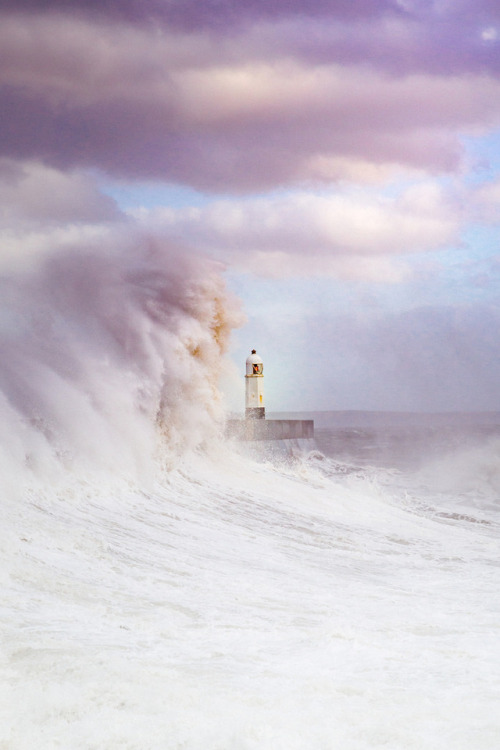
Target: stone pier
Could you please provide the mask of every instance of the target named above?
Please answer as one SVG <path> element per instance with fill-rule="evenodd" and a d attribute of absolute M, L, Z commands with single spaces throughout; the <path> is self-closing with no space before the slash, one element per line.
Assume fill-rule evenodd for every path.
<path fill-rule="evenodd" d="M 228 421 L 227 426 L 227 436 L 245 441 L 266 440 L 281 440 L 314 438 L 314 420 L 299 420 L 233 419 Z"/>

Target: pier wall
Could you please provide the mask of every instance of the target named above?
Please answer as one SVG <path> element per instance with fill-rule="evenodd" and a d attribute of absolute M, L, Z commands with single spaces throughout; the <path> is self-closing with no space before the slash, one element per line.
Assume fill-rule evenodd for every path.
<path fill-rule="evenodd" d="M 294 420 L 234 419 L 227 422 L 227 436 L 237 439 L 247 441 L 305 439 L 314 437 L 314 420 Z"/>

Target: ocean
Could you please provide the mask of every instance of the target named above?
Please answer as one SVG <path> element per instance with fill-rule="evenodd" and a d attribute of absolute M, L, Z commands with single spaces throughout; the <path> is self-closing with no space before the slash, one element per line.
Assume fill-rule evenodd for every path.
<path fill-rule="evenodd" d="M 7 749 L 198 749 L 434 748 L 496 750 L 500 740 L 499 697 L 499 583 L 500 415 L 435 416 L 318 413 L 316 443 L 266 456 L 266 446 L 224 445 L 191 453 L 143 487 L 127 482 L 75 478 L 65 487 L 28 488 L 23 500 L 8 505 L 3 522 L 6 539 L 3 556 L 1 747 Z"/>
<path fill-rule="evenodd" d="M 1 574 L 0 748 L 3 750 L 496 750 L 500 746 L 500 414 L 455 415 L 320 412 L 301 416 L 316 419 L 316 440 L 288 446 L 251 445 L 224 440 L 224 406 L 214 384 L 238 307 L 226 298 L 216 270 L 187 268 L 181 264 L 175 283 L 171 282 L 172 261 L 150 252 L 125 262 L 108 256 L 104 274 L 100 254 L 82 264 L 66 257 L 32 275 L 17 275 L 8 288 L 11 290 L 9 316 L 3 310 L 1 340 Z"/>

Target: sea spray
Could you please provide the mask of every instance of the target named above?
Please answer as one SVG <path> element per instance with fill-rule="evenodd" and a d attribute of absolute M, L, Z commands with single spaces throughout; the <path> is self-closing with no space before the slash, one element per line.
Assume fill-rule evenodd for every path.
<path fill-rule="evenodd" d="M 160 242 L 136 234 L 115 236 L 83 247 L 69 247 L 39 259 L 32 268 L 5 272 L 0 278 L 0 424 L 4 480 L 8 482 L 8 464 L 16 475 L 25 468 L 42 477 L 56 469 L 99 469 L 129 475 L 144 471 L 155 456 L 170 461 L 185 450 L 196 447 L 221 430 L 224 416 L 217 385 L 230 330 L 242 319 L 238 304 L 227 294 L 219 265 Z"/>

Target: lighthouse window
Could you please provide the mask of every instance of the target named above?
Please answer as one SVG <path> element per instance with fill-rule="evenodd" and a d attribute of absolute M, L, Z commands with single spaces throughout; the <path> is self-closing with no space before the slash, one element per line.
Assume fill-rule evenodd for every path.
<path fill-rule="evenodd" d="M 263 369 L 263 365 L 261 364 L 253 364 L 253 374 L 262 374 Z"/>

